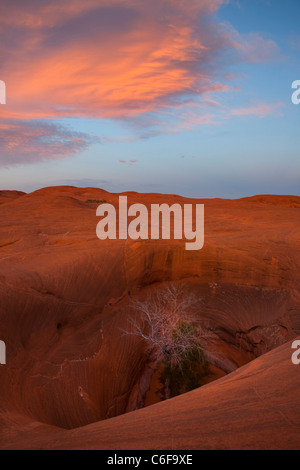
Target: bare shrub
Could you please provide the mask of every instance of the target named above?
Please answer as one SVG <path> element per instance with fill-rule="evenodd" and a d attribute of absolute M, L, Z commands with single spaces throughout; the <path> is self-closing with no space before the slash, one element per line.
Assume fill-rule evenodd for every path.
<path fill-rule="evenodd" d="M 201 345 L 201 339 L 205 337 L 204 333 L 197 320 L 197 313 L 200 309 L 201 300 L 193 294 L 187 292 L 181 287 L 171 284 L 158 290 L 142 301 L 136 299 L 132 303 L 132 308 L 135 314 L 129 317 L 130 328 L 124 332 L 129 335 L 133 335 L 144 340 L 149 360 L 164 363 L 164 379 L 167 399 L 171 392 L 172 377 L 177 377 L 176 394 L 182 389 L 191 389 L 198 385 L 200 372 L 199 368 L 207 364 Z M 185 378 L 185 387 L 178 386 L 179 376 Z"/>

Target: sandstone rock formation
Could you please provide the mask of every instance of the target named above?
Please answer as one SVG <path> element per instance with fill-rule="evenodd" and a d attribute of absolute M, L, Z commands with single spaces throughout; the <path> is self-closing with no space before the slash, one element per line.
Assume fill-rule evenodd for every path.
<path fill-rule="evenodd" d="M 12 415 L 4 416 L 4 429 L 1 447 L 10 449 L 93 449 L 120 450 L 124 449 L 179 450 L 186 449 L 221 450 L 276 449 L 291 450 L 300 448 L 300 406 L 298 398 L 298 392 L 300 384 L 300 375 L 297 367 L 291 363 L 291 353 L 290 342 L 264 355 L 227 376 L 201 388 L 160 403 L 117 417 L 71 430 L 64 430 L 34 422 L 19 416 Z"/>
<path fill-rule="evenodd" d="M 185 251 L 183 240 L 146 241 L 114 240 L 100 241 L 96 236 L 96 203 L 87 200 L 105 200 L 118 206 L 118 195 L 92 188 L 54 187 L 40 190 L 30 194 L 0 192 L 0 339 L 5 341 L 7 348 L 7 366 L 0 366 L 1 448 L 42 445 L 57 446 L 62 436 L 61 446 L 72 447 L 122 446 L 132 447 L 123 434 L 118 441 L 109 434 L 117 422 L 125 430 L 137 421 L 145 438 L 140 440 L 141 449 L 146 441 L 147 430 L 142 431 L 142 419 L 158 420 L 156 413 L 178 414 L 181 420 L 186 413 L 185 433 L 181 445 L 178 438 L 173 441 L 176 448 L 199 446 L 213 448 L 219 442 L 220 447 L 255 447 L 260 442 L 268 447 L 280 446 L 280 435 L 273 441 L 271 437 L 272 419 L 275 433 L 279 423 L 291 437 L 300 421 L 296 399 L 299 376 L 296 366 L 287 367 L 289 344 L 265 356 L 267 352 L 300 335 L 300 220 L 299 216 L 300 198 L 289 196 L 259 196 L 237 200 L 189 200 L 175 196 L 127 193 L 129 203 L 205 203 L 205 245 L 201 251 Z M 131 298 L 143 297 L 168 281 L 178 283 L 203 299 L 199 319 L 212 336 L 205 346 L 214 376 L 230 375 L 191 393 L 123 416 L 115 417 L 138 407 L 156 401 L 147 396 L 153 370 L 147 362 L 143 344 L 132 337 L 124 336 L 120 329 L 126 327 Z M 199 402 L 205 403 L 213 389 L 215 396 L 215 412 L 210 401 L 210 410 L 199 407 L 199 427 L 202 423 L 200 414 L 207 418 L 207 439 L 202 440 L 189 432 L 189 421 Z M 224 427 L 232 418 L 234 422 L 231 438 L 222 436 L 222 428 L 212 422 L 216 413 L 223 418 Z M 285 391 L 290 402 L 286 410 L 280 400 L 281 412 L 271 413 L 269 403 L 272 397 L 276 409 L 278 396 Z M 228 405 L 226 394 L 242 394 L 234 407 Z M 84 439 L 79 429 L 70 429 L 85 425 L 90 433 Z M 260 428 L 256 414 L 264 409 Z M 107 440 L 98 438 L 104 428 L 108 434 Z M 292 436 L 290 441 L 283 440 L 284 446 L 295 445 Z M 261 355 L 244 369 L 233 371 Z M 284 384 L 279 377 L 288 373 Z M 236 435 L 240 428 L 245 438 Z M 256 389 L 256 375 L 260 385 Z M 153 440 L 153 446 L 162 445 Z"/>

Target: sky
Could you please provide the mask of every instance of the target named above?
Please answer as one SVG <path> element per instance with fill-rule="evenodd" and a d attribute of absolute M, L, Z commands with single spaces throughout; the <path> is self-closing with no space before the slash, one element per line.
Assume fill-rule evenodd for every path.
<path fill-rule="evenodd" d="M 208 197 L 237 198 L 260 194 L 287 194 L 300 195 L 300 172 L 299 143 L 300 106 L 292 103 L 292 82 L 300 79 L 300 0 L 116 0 L 0 0 L 0 79 L 6 83 L 6 104 L 0 104 L 0 189 L 15 189 L 29 192 L 46 186 L 69 185 L 83 187 L 99 187 L 112 192 L 131 191 L 169 193 L 190 197 Z"/>

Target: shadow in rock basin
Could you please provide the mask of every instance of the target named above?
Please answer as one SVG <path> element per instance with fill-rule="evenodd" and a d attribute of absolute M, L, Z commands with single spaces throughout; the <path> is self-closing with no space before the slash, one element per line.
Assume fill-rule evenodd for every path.
<path fill-rule="evenodd" d="M 217 394 L 231 384 L 236 391 L 242 373 L 237 369 L 262 355 L 260 362 L 254 362 L 261 388 L 265 377 L 269 388 L 275 375 L 277 353 L 265 354 L 274 349 L 287 352 L 281 345 L 290 342 L 300 334 L 300 281 L 299 276 L 300 254 L 300 198 L 289 196 L 259 196 L 237 200 L 191 200 L 174 196 L 127 193 L 129 203 L 205 203 L 205 244 L 201 251 L 185 251 L 183 240 L 99 240 L 96 236 L 96 201 L 106 201 L 117 206 L 119 195 L 93 188 L 51 187 L 27 195 L 17 192 L 0 192 L 0 339 L 6 342 L 7 364 L 0 366 L 1 433 L 0 446 L 7 449 L 12 435 L 22 447 L 34 447 L 38 440 L 54 435 L 73 436 L 75 447 L 77 431 L 65 431 L 99 421 L 107 420 L 90 426 L 105 426 L 112 431 L 115 420 L 123 420 L 130 426 L 130 416 L 137 420 L 140 414 L 153 420 L 157 409 L 165 410 L 172 405 L 172 414 L 190 408 L 192 398 L 209 390 Z M 127 412 L 158 402 L 164 398 L 160 377 L 162 370 L 157 361 L 150 360 L 145 343 L 136 336 L 125 334 L 133 301 L 146 299 L 170 284 L 201 300 L 195 319 L 205 333 L 201 342 L 208 364 L 202 383 L 219 380 L 187 394 L 122 416 Z M 250 392 L 236 403 L 234 414 L 243 420 L 246 412 L 250 427 L 258 425 L 258 416 L 245 411 L 253 398 Z M 293 385 L 296 401 L 299 372 L 290 360 L 288 384 L 291 402 Z M 299 431 L 299 406 L 295 404 L 295 411 L 290 428 L 297 422 Z M 208 430 L 206 449 L 214 445 Z M 262 387 L 255 397 L 261 401 L 265 393 Z M 226 403 L 222 402 L 222 411 L 226 423 Z M 25 438 L 24 431 L 32 428 L 32 435 Z M 66 437 L 66 446 L 72 447 L 72 442 Z M 254 370 L 250 364 L 243 370 Z M 39 438 L 33 430 L 39 430 Z M 83 449 L 85 444 L 81 435 Z"/>

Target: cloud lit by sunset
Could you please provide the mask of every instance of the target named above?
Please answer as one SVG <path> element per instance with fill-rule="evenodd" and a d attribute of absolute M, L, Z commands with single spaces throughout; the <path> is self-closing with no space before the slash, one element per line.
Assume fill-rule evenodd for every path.
<path fill-rule="evenodd" d="M 274 45 L 257 38 L 246 43 L 235 34 L 216 22 L 211 15 L 221 3 L 220 1 L 185 2 L 159 1 L 149 2 L 132 1 L 122 2 L 114 0 L 110 2 L 86 2 L 79 4 L 67 1 L 62 5 L 52 1 L 47 7 L 43 1 L 24 17 L 24 23 L 20 22 L 19 16 L 10 16 L 3 18 L 4 28 L 14 31 L 14 54 L 10 55 L 11 45 L 6 43 L 1 47 L 6 58 L 3 71 L 10 88 L 10 107 L 7 111 L 9 117 L 30 118 L 72 116 L 104 117 L 125 119 L 162 108 L 179 105 L 186 99 L 220 91 L 228 91 L 229 85 L 222 75 L 225 67 L 220 65 L 223 52 L 230 53 L 232 60 L 236 60 L 240 51 L 242 60 L 259 60 L 262 47 L 266 56 L 272 53 Z"/>

